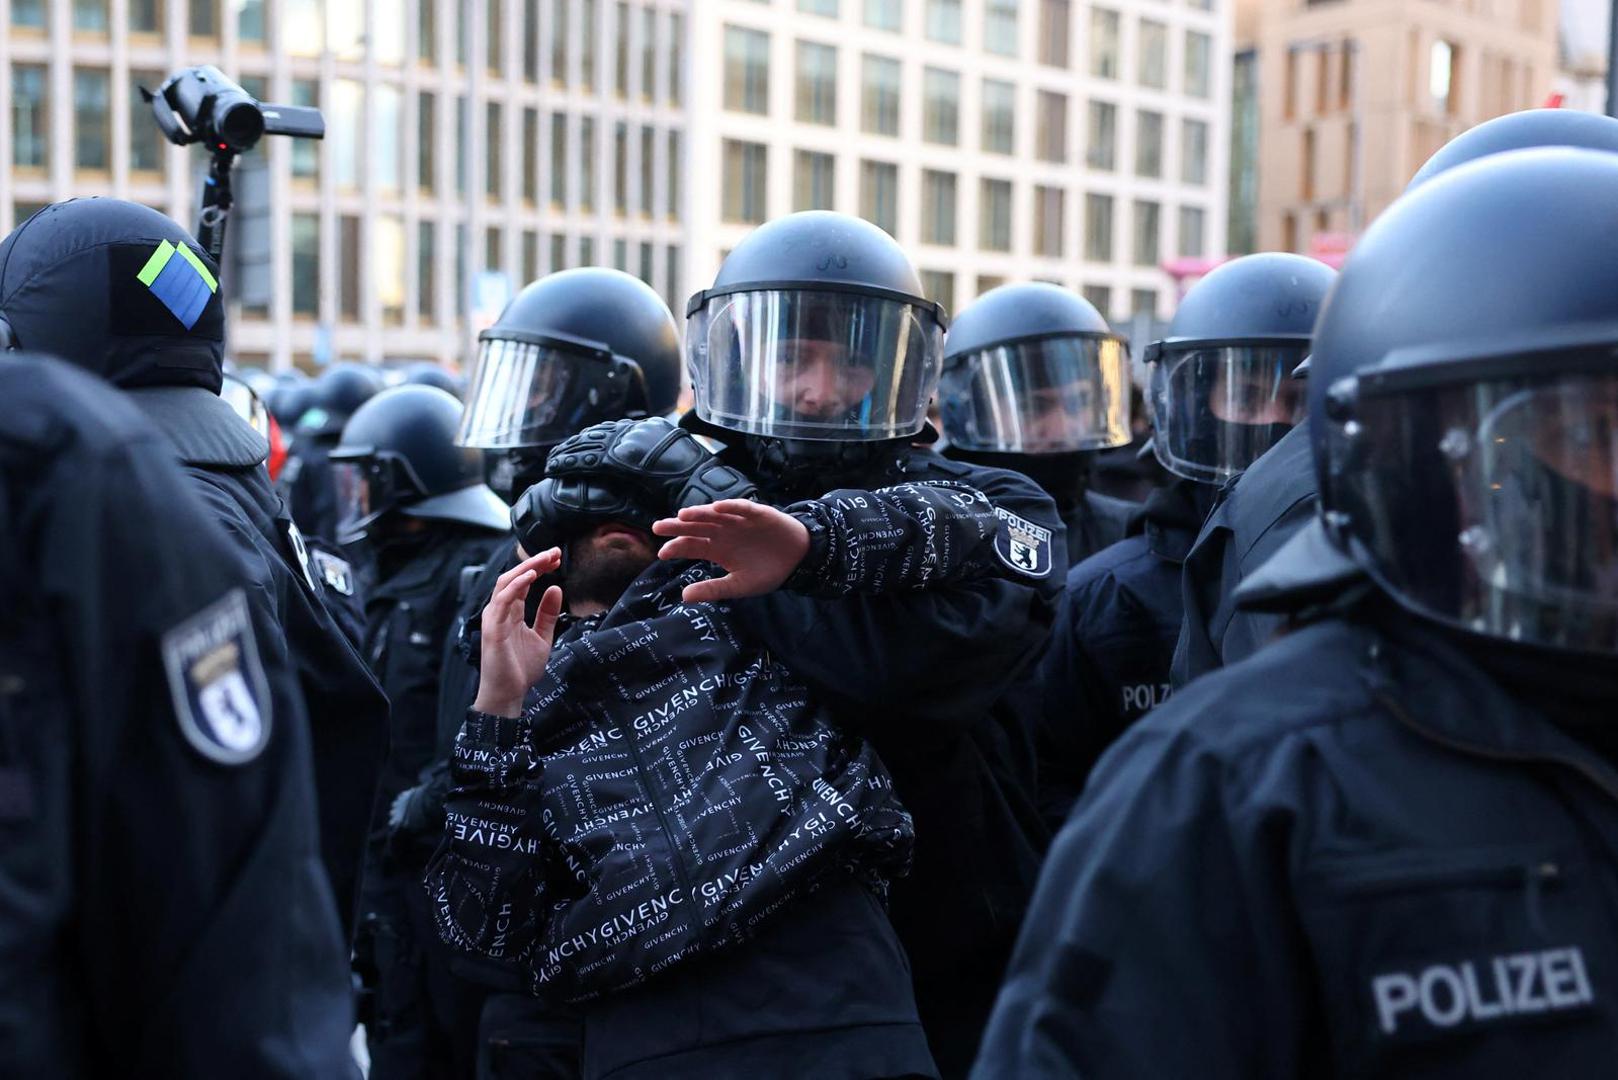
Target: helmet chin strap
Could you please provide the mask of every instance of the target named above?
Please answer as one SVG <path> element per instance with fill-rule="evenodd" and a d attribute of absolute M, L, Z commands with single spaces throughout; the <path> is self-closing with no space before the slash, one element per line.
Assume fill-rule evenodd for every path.
<path fill-rule="evenodd" d="M 876 464 L 891 455 L 896 445 L 907 443 L 909 439 L 873 441 L 844 441 L 788 439 L 760 436 L 746 436 L 746 446 L 754 464 L 754 480 L 773 500 L 786 501 L 817 497 L 867 472 Z"/>

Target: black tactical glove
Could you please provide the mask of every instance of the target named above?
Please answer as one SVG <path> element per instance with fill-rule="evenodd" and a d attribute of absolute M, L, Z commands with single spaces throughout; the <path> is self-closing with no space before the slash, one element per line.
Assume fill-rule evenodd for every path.
<path fill-rule="evenodd" d="M 546 468 L 546 476 L 559 479 L 581 477 L 639 491 L 645 506 L 658 510 L 658 517 L 673 516 L 680 509 L 733 498 L 754 498 L 756 486 L 743 474 L 722 463 L 688 432 L 661 417 L 639 420 L 619 420 L 593 425 L 559 444 L 551 451 Z"/>
<path fill-rule="evenodd" d="M 589 474 L 563 477 L 547 477 L 525 491 L 512 507 L 511 518 L 514 531 L 523 549 L 531 555 L 556 547 L 609 521 L 635 526 L 650 532 L 652 523 L 666 515 L 653 510 L 639 491 L 621 483 L 609 483 Z"/>

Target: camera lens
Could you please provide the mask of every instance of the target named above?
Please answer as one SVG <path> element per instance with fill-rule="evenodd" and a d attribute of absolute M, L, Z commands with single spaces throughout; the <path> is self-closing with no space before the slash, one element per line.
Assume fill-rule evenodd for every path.
<path fill-rule="evenodd" d="M 222 94 L 214 101 L 215 137 L 235 150 L 244 150 L 254 146 L 264 133 L 264 119 L 257 103 L 244 95 Z"/>

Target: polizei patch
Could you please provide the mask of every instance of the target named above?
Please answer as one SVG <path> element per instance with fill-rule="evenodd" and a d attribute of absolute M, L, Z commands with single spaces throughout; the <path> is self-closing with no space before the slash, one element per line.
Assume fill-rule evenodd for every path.
<path fill-rule="evenodd" d="M 244 591 L 238 587 L 209 607 L 163 634 L 161 648 L 178 724 L 187 740 L 203 755 L 220 764 L 239 765 L 255 759 L 269 741 L 271 710 L 267 684 L 255 643 Z"/>
<path fill-rule="evenodd" d="M 1013 570 L 1030 577 L 1046 577 L 1051 569 L 1051 531 L 996 505 L 993 512 L 1001 522 L 994 541 L 995 551 L 1002 561 Z"/>
<path fill-rule="evenodd" d="M 318 549 L 312 553 L 314 563 L 320 572 L 320 576 L 327 586 L 344 596 L 352 596 L 354 591 L 352 568 L 347 561 Z"/>

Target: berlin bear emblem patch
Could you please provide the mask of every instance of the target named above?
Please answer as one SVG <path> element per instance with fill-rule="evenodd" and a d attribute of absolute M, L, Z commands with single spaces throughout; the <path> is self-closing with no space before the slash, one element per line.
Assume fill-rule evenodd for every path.
<path fill-rule="evenodd" d="M 1046 577 L 1051 569 L 1051 551 L 1052 531 L 996 505 L 994 512 L 1000 523 L 994 542 L 995 552 L 1003 562 L 1014 571 L 1030 577 Z"/>
<path fill-rule="evenodd" d="M 224 765 L 242 765 L 256 758 L 268 742 L 271 724 L 271 709 L 267 683 L 254 638 L 245 593 L 239 588 L 162 635 L 161 649 L 177 721 L 188 742 L 208 759 Z"/>

